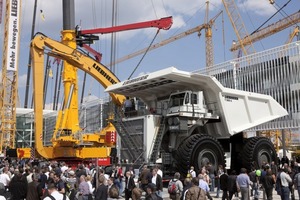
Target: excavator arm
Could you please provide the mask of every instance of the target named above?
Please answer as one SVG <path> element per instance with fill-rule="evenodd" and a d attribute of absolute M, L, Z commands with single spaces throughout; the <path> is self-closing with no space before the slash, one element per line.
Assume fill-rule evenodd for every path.
<path fill-rule="evenodd" d="M 79 51 L 52 39 L 51 39 L 46 36 L 42 34 L 37 34 L 34 38 L 31 43 L 31 50 L 32 54 L 31 54 L 34 58 L 41 57 L 40 59 L 44 60 L 44 55 L 43 57 L 45 47 L 48 47 L 51 51 L 47 53 L 52 56 L 66 61 L 75 67 L 84 71 L 90 75 L 98 81 L 105 89 L 109 86 L 116 83 L 120 82 L 120 81 L 113 72 L 110 71 L 107 67 L 88 56 Z M 116 94 L 109 94 L 112 98 L 114 103 L 119 106 L 122 105 L 125 98 L 124 96 Z M 35 61 L 33 64 L 36 65 Z"/>
<path fill-rule="evenodd" d="M 99 133 L 83 134 L 79 129 L 74 133 L 63 130 L 59 132 L 57 126 L 52 141 L 54 146 L 43 146 L 43 96 L 44 59 L 44 55 L 47 49 L 49 55 L 62 59 L 75 67 L 84 71 L 93 77 L 105 88 L 111 85 L 119 82 L 119 79 L 108 69 L 105 66 L 75 49 L 59 42 L 51 39 L 42 34 L 36 34 L 31 43 L 31 50 L 33 73 L 34 101 L 35 123 L 35 135 L 36 149 L 41 156 L 49 159 L 62 157 L 85 158 L 93 158 L 106 157 L 110 155 L 111 147 L 115 145 L 115 141 L 111 140 L 113 132 L 115 129 L 109 122 L 109 125 Z M 114 103 L 119 106 L 121 106 L 126 97 L 116 94 L 110 94 Z M 68 109 L 58 112 L 57 124 L 61 124 L 65 118 L 61 116 L 68 114 Z M 71 98 L 71 94 L 70 96 L 64 98 Z"/>
<path fill-rule="evenodd" d="M 79 31 L 79 35 L 84 34 L 95 34 L 99 33 L 102 34 L 116 32 L 131 30 L 145 28 L 149 28 L 154 27 L 165 30 L 169 30 L 171 28 L 172 24 L 172 18 L 170 15 L 169 17 L 165 17 L 157 20 L 153 20 L 149 21 L 134 23 L 125 25 L 121 25 L 107 28 L 101 28 L 91 29 Z"/>
<path fill-rule="evenodd" d="M 91 29 L 83 30 L 78 30 L 78 26 L 76 32 L 76 37 L 77 43 L 80 47 L 84 44 L 92 44 L 95 40 L 99 40 L 99 37 L 92 34 L 105 34 L 124 31 L 133 30 L 144 28 L 156 28 L 165 30 L 169 30 L 171 27 L 173 23 L 172 16 L 167 17 L 163 18 L 160 19 L 142 22 L 123 25 L 116 26 L 112 27 L 100 28 Z"/>

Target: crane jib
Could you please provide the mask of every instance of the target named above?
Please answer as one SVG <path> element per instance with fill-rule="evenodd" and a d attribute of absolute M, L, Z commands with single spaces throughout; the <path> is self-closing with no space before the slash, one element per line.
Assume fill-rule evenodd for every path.
<path fill-rule="evenodd" d="M 111 83 L 113 84 L 118 83 L 108 74 L 98 65 L 96 64 L 98 63 L 94 63 L 93 66 L 94 70 L 95 68 L 96 70 L 97 71 Z M 106 70 L 108 70 L 107 68 Z"/>

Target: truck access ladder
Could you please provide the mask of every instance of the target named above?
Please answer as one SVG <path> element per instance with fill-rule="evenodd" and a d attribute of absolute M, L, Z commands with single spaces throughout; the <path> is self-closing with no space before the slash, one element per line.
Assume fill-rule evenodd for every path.
<path fill-rule="evenodd" d="M 160 122 L 159 130 L 158 131 L 156 137 L 155 137 L 153 142 L 152 151 L 150 155 L 149 162 L 150 163 L 155 163 L 158 157 L 158 155 L 160 148 L 163 137 L 165 130 L 165 117 L 162 116 Z"/>
<path fill-rule="evenodd" d="M 132 162 L 137 163 L 144 162 L 144 156 L 143 158 L 144 151 L 143 146 L 139 144 L 139 143 L 143 141 L 136 141 L 131 132 L 127 127 L 132 127 L 130 124 L 131 122 L 122 119 L 122 114 L 120 111 L 116 111 L 115 114 L 115 120 L 113 121 L 113 125 L 114 125 L 121 139 L 121 147 L 123 151 L 122 153 L 126 154 L 126 151 L 128 156 L 124 156 L 126 157 L 130 157 Z"/>

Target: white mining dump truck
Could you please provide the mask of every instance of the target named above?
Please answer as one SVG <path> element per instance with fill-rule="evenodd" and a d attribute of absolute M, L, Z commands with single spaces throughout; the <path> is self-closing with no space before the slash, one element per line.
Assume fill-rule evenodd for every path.
<path fill-rule="evenodd" d="M 125 159 L 130 163 L 140 164 L 145 163 L 151 164 L 156 162 L 161 157 L 163 172 L 172 174 L 176 171 L 186 174 L 190 166 L 199 169 L 208 162 L 217 167 L 220 163 L 228 168 L 239 170 L 242 166 L 249 169 L 253 166 L 257 167 L 264 161 L 269 162 L 277 158 L 276 152 L 272 143 L 268 138 L 262 137 L 245 138 L 243 131 L 255 126 L 287 115 L 287 111 L 270 96 L 261 94 L 242 91 L 223 87 L 217 79 L 211 76 L 181 71 L 171 67 L 112 85 L 106 89 L 107 92 L 121 94 L 136 99 L 136 109 L 129 116 L 116 119 L 115 125 L 121 138 L 121 159 Z"/>

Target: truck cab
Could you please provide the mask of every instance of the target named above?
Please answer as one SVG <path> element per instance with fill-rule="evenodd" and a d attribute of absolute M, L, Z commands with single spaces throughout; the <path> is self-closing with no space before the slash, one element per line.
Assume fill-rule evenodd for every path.
<path fill-rule="evenodd" d="M 181 91 L 183 92 L 178 92 L 170 94 L 167 116 L 177 115 L 184 116 L 194 116 L 195 114 L 199 115 L 201 113 L 206 113 L 205 104 L 204 106 L 203 92 L 201 91 L 194 92 L 190 91 Z"/>
<path fill-rule="evenodd" d="M 172 116 L 177 116 L 201 119 L 218 118 L 218 116 L 214 116 L 213 114 L 213 110 L 209 110 L 206 105 L 203 93 L 203 91 L 197 91 L 185 90 L 187 91 L 176 92 L 171 94 L 169 98 L 168 108 L 167 113 L 167 117 Z"/>

